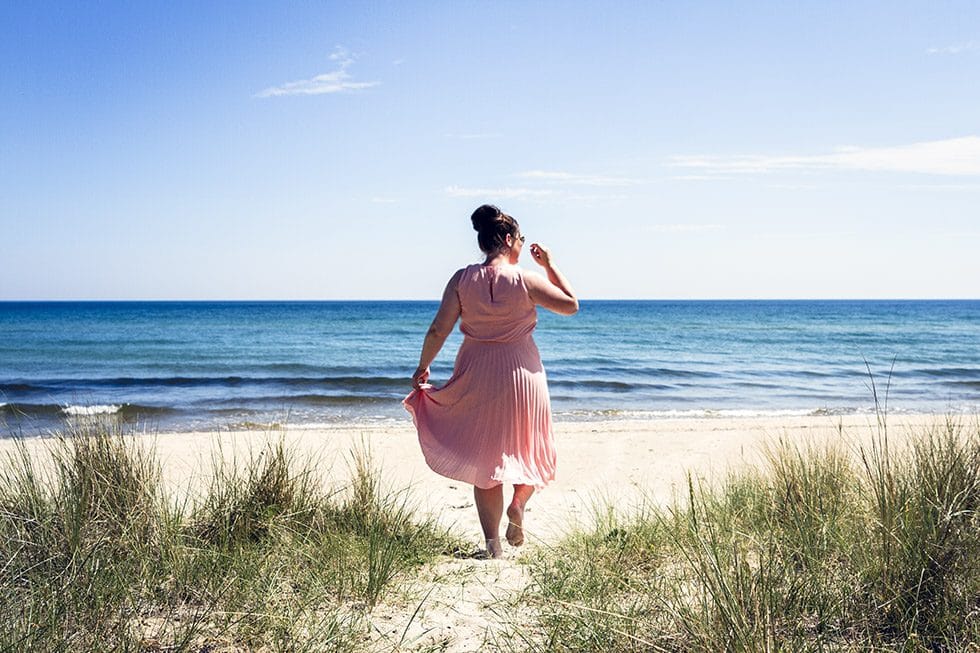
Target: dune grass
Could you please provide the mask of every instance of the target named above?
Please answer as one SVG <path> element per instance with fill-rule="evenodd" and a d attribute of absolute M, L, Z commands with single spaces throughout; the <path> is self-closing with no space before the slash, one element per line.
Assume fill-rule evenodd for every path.
<path fill-rule="evenodd" d="M 765 451 L 765 465 L 736 472 L 717 485 L 689 482 L 687 496 L 667 508 L 650 504 L 625 517 L 607 509 L 593 531 L 574 533 L 554 548 L 542 549 L 528 559 L 533 581 L 523 600 L 537 612 L 537 628 L 515 628 L 511 638 L 516 651 L 960 651 L 980 649 L 980 430 L 951 420 L 913 435 L 900 450 L 892 446 L 883 421 L 869 444 L 849 452 L 843 444 L 818 446 L 777 440 Z"/>
<path fill-rule="evenodd" d="M 866 446 L 849 449 L 847 433 L 830 445 L 773 440 L 758 467 L 738 470 L 717 485 L 689 481 L 686 495 L 667 508 L 652 501 L 627 514 L 605 507 L 594 529 L 572 533 L 558 544 L 530 549 L 524 558 L 533 581 L 516 604 L 520 613 L 511 630 L 493 641 L 497 649 L 520 651 L 980 651 L 980 427 L 949 420 L 894 443 L 883 421 Z M 218 452 L 201 494 L 180 500 L 167 491 L 149 437 L 123 435 L 103 428 L 65 434 L 40 447 L 19 443 L 0 465 L 0 651 L 215 651 L 238 650 L 357 651 L 369 649 L 367 613 L 415 569 L 459 544 L 433 523 L 416 517 L 403 494 L 384 489 L 365 449 L 353 453 L 351 482 L 328 490 L 316 460 L 301 459 L 280 440 L 272 440 L 236 459 Z"/>
<path fill-rule="evenodd" d="M 458 544 L 433 522 L 416 517 L 403 494 L 384 490 L 367 452 L 354 452 L 351 485 L 327 492 L 313 461 L 302 462 L 279 439 L 247 453 L 245 461 L 216 456 L 210 482 L 199 497 L 179 501 L 165 492 L 159 465 L 145 437 L 121 435 L 104 426 L 54 438 L 42 452 L 21 442 L 0 466 L 0 650 L 23 651 L 271 650 L 362 651 L 366 633 L 365 613 L 390 590 L 397 578 Z"/>

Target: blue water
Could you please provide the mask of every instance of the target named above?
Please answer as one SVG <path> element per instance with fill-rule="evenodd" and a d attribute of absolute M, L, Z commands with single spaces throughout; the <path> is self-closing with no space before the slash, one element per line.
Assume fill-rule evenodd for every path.
<path fill-rule="evenodd" d="M 94 412 L 157 429 L 262 427 L 273 422 L 298 426 L 345 421 L 408 420 L 399 400 L 407 393 L 423 336 L 438 304 L 429 302 L 0 302 L 0 434 L 42 432 Z M 557 419 L 578 419 L 696 415 L 851 413 L 873 410 L 872 374 L 881 396 L 887 384 L 890 411 L 977 412 L 980 407 L 980 301 L 584 301 L 579 313 L 569 319 L 540 311 L 536 336 L 547 371 Z M 433 382 L 447 380 L 461 335 L 455 332 L 433 366 Z"/>

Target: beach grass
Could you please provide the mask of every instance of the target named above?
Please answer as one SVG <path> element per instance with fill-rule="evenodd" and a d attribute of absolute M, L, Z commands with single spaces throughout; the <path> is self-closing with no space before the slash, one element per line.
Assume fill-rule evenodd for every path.
<path fill-rule="evenodd" d="M 868 443 L 849 449 L 847 433 L 831 445 L 774 440 L 766 449 L 763 464 L 734 471 L 719 484 L 689 480 L 686 494 L 667 507 L 648 502 L 624 514 L 605 505 L 593 529 L 576 531 L 552 547 L 543 547 L 527 558 L 533 580 L 521 602 L 537 614 L 536 628 L 515 628 L 510 635 L 513 651 L 949 651 L 980 650 L 980 427 L 949 420 L 910 435 L 896 448 L 882 419 Z"/>
<path fill-rule="evenodd" d="M 980 651 L 980 425 L 941 419 L 932 426 L 894 437 L 882 418 L 872 432 L 811 441 L 776 437 L 763 450 L 760 464 L 738 468 L 714 483 L 690 477 L 681 496 L 666 504 L 652 498 L 635 507 L 606 502 L 596 508 L 595 523 L 554 541 L 534 543 L 516 563 L 525 565 L 531 580 L 525 589 L 493 599 L 494 627 L 483 643 L 489 651 Z M 434 588 L 413 584 L 422 569 L 465 547 L 434 522 L 415 513 L 406 492 L 386 489 L 366 444 L 351 451 L 349 481 L 333 486 L 323 476 L 328 465 L 287 445 L 280 434 L 259 437 L 243 450 L 227 451 L 216 438 L 210 465 L 195 493 L 166 485 L 151 437 L 101 427 L 81 429 L 42 441 L 18 441 L 0 465 L 0 651 L 205 651 L 270 650 L 311 651 L 412 650 L 450 646 L 452 637 L 403 639 Z M 413 596 L 393 613 L 402 640 L 380 641 L 372 633 L 372 609 L 380 602 L 383 612 Z"/>
<path fill-rule="evenodd" d="M 0 467 L 0 651 L 272 650 L 361 651 L 367 634 L 366 614 L 404 575 L 460 544 L 443 529 L 416 514 L 406 494 L 385 489 L 366 449 L 354 451 L 352 482 L 329 490 L 314 460 L 301 460 L 279 438 L 247 451 L 244 458 L 216 455 L 210 477 L 200 495 L 181 498 L 166 490 L 149 437 L 122 434 L 105 424 L 67 432 L 39 448 L 20 442 Z"/>

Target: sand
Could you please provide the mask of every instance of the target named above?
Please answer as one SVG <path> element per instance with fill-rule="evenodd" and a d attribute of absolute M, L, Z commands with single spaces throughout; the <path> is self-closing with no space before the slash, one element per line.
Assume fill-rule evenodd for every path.
<path fill-rule="evenodd" d="M 383 650 L 412 650 L 433 646 L 448 651 L 470 651 L 493 648 L 493 639 L 504 632 L 508 609 L 528 583 L 526 569 L 518 562 L 523 554 L 553 545 L 571 527 L 589 527 L 597 506 L 611 505 L 626 513 L 644 500 L 665 504 L 687 491 L 688 475 L 699 481 L 719 480 L 731 469 L 761 461 L 764 444 L 782 438 L 797 442 L 840 442 L 855 451 L 860 444 L 867 444 L 877 429 L 874 415 L 847 416 L 682 418 L 641 421 L 556 422 L 559 463 L 557 481 L 531 498 L 526 515 L 527 544 L 520 549 L 506 547 L 503 561 L 445 559 L 406 580 L 395 598 L 373 609 L 371 640 Z M 483 543 L 470 486 L 437 476 L 426 467 L 408 417 L 404 423 L 381 425 L 346 424 L 308 429 L 206 433 L 160 433 L 153 436 L 165 479 L 172 491 L 193 493 L 209 472 L 216 450 L 225 456 L 244 456 L 268 438 L 282 438 L 302 456 L 315 456 L 326 484 L 341 487 L 350 474 L 350 456 L 353 448 L 368 449 L 386 484 L 394 491 L 406 491 L 411 502 L 465 538 L 475 550 Z M 889 437 L 897 447 L 912 429 L 942 423 L 942 415 L 898 415 L 888 417 Z M 0 440 L 0 455 L 12 442 Z M 976 424 L 976 417 L 962 417 L 964 423 Z"/>
<path fill-rule="evenodd" d="M 763 443 L 781 438 L 796 441 L 840 440 L 850 447 L 867 440 L 876 430 L 874 415 L 841 416 L 658 419 L 642 421 L 557 422 L 556 433 L 559 456 L 558 479 L 548 487 L 536 493 L 528 507 L 526 529 L 529 542 L 551 543 L 571 526 L 588 524 L 595 506 L 608 501 L 624 509 L 642 500 L 668 503 L 677 492 L 686 493 L 688 473 L 697 479 L 717 479 L 733 467 L 759 462 Z M 191 488 L 208 473 L 212 454 L 219 446 L 224 455 L 241 455 L 266 439 L 282 437 L 302 455 L 316 456 L 327 484 L 342 485 L 350 475 L 350 451 L 369 448 L 386 484 L 396 491 L 407 490 L 415 504 L 477 545 L 482 541 L 470 486 L 436 475 L 425 465 L 410 421 L 404 424 L 386 425 L 346 424 L 308 429 L 206 433 L 160 433 L 154 437 L 166 480 L 177 490 Z M 935 423 L 943 418 L 932 415 L 889 416 L 889 432 L 898 443 L 908 428 Z"/>

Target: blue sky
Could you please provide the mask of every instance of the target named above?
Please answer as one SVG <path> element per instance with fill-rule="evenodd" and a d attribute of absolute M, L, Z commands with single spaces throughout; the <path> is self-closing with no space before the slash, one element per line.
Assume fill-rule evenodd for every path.
<path fill-rule="evenodd" d="M 454 269 L 480 259 L 468 217 L 475 206 L 491 201 L 518 218 L 528 238 L 551 246 L 560 265 L 585 298 L 794 298 L 979 297 L 980 258 L 980 3 L 958 3 L 236 3 L 5 3 L 0 4 L 0 299 L 277 299 L 436 298 Z"/>

